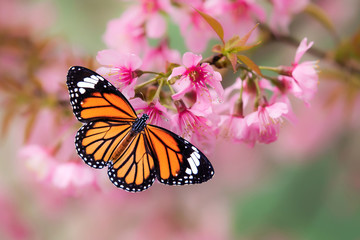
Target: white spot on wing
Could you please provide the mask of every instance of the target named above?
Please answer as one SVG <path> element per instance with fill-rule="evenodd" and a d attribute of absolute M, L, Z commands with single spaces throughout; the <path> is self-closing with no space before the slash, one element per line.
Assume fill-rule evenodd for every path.
<path fill-rule="evenodd" d="M 96 84 L 98 81 L 98 79 L 96 79 L 87 77 L 83 79 L 85 80 L 83 81 L 88 82 L 94 84 Z"/>
<path fill-rule="evenodd" d="M 194 154 L 197 152 L 193 152 L 190 156 L 194 162 L 196 166 L 199 166 L 200 164 L 199 158 Z"/>
<path fill-rule="evenodd" d="M 191 169 L 194 174 L 197 174 L 198 172 L 198 170 L 195 164 L 195 163 L 191 157 L 190 157 L 187 159 L 190 165 Z"/>
<path fill-rule="evenodd" d="M 200 151 L 194 146 L 192 146 L 192 149 L 196 152 Z"/>
<path fill-rule="evenodd" d="M 85 89 L 84 88 L 80 88 L 79 91 L 82 95 L 83 94 L 85 93 Z"/>
<path fill-rule="evenodd" d="M 95 85 L 93 83 L 85 82 L 78 82 L 77 85 L 78 87 L 87 88 L 94 88 Z"/>
<path fill-rule="evenodd" d="M 188 168 L 184 171 L 189 175 L 193 174 L 192 173 L 191 169 Z M 186 177 L 185 176 L 185 178 L 186 178 Z"/>
<path fill-rule="evenodd" d="M 95 80 L 98 81 L 100 79 L 95 75 L 91 75 L 90 77 Z"/>

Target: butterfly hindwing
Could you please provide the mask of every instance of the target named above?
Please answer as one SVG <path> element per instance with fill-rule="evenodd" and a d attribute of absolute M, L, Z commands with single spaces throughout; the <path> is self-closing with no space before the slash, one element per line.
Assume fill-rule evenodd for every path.
<path fill-rule="evenodd" d="M 117 160 L 109 163 L 108 174 L 110 179 L 114 185 L 127 191 L 131 192 L 135 192 L 142 191 L 150 187 L 153 183 L 155 179 L 155 166 L 154 159 L 152 154 L 144 132 L 140 132 L 142 133 L 137 133 Z"/>
<path fill-rule="evenodd" d="M 170 185 L 180 185 L 201 183 L 207 181 L 213 177 L 214 170 L 210 162 L 202 152 L 186 140 L 179 136 L 163 128 L 149 124 L 145 129 L 146 135 L 151 146 L 154 156 L 158 160 L 154 162 L 157 163 L 157 177 L 160 182 Z"/>
<path fill-rule="evenodd" d="M 67 85 L 69 90 L 70 102 L 73 108 L 73 111 L 78 120 L 82 122 L 92 122 L 98 120 L 107 119 L 129 121 L 134 121 L 137 117 L 134 110 L 127 100 L 111 83 L 95 72 L 83 67 L 75 66 L 70 68 L 67 77 Z"/>
<path fill-rule="evenodd" d="M 75 138 L 75 143 L 76 149 L 79 155 L 84 161 L 85 163 L 94 168 L 102 168 L 106 166 L 114 152 L 126 135 L 130 132 L 131 128 L 131 123 L 127 122 L 109 121 L 97 121 L 84 124 L 79 130 Z"/>

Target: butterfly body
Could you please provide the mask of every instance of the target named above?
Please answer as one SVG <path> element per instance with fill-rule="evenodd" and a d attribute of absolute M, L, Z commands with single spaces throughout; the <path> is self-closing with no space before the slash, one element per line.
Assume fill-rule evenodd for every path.
<path fill-rule="evenodd" d="M 201 183 L 210 179 L 214 173 L 213 167 L 204 154 L 188 141 L 166 129 L 147 123 L 149 116 L 145 114 L 138 118 L 133 108 L 124 96 L 114 86 L 101 76 L 86 68 L 77 66 L 70 68 L 67 78 L 67 84 L 74 113 L 78 120 L 84 123 L 75 137 L 76 150 L 85 163 L 94 168 L 108 167 L 108 174 L 111 181 L 114 185 L 127 191 L 136 192 L 144 190 L 151 186 L 156 178 L 162 183 L 170 185 L 179 185 Z"/>
<path fill-rule="evenodd" d="M 136 119 L 134 123 L 131 128 L 131 129 L 128 133 L 122 140 L 118 145 L 113 153 L 110 158 L 110 161 L 113 162 L 117 161 L 121 155 L 125 150 L 128 145 L 133 141 L 137 134 L 138 134 L 143 131 L 146 125 L 146 122 L 149 117 L 147 114 L 142 114 L 144 115 L 140 118 Z"/>

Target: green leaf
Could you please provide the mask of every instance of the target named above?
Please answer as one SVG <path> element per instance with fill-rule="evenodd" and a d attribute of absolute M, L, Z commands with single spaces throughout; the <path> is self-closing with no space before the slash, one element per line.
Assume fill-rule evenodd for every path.
<path fill-rule="evenodd" d="M 218 44 L 214 46 L 213 45 L 212 52 L 218 53 L 222 53 L 222 49 L 221 45 Z"/>
<path fill-rule="evenodd" d="M 259 42 L 249 45 L 247 45 L 236 47 L 234 49 L 236 52 L 245 51 L 253 48 L 257 46 L 262 42 L 260 40 Z"/>
<path fill-rule="evenodd" d="M 235 53 L 229 53 L 228 52 L 227 57 L 231 63 L 232 67 L 233 67 L 233 71 L 236 72 L 237 56 Z"/>
<path fill-rule="evenodd" d="M 260 41 L 254 44 L 249 45 L 247 46 L 245 45 L 252 33 L 256 28 L 258 25 L 257 23 L 254 28 L 249 31 L 246 35 L 240 38 L 240 37 L 236 35 L 234 36 L 225 43 L 225 51 L 232 52 L 238 52 L 247 50 L 252 48 L 260 44 L 261 43 Z"/>
<path fill-rule="evenodd" d="M 258 65 L 255 64 L 251 59 L 244 55 L 238 55 L 237 58 L 252 70 L 258 74 L 258 75 L 263 76 L 260 69 L 259 69 Z"/>
<path fill-rule="evenodd" d="M 313 3 L 309 3 L 305 9 L 304 11 L 316 19 L 322 24 L 331 32 L 334 34 L 336 33 L 335 28 L 333 24 L 326 14 L 326 12 L 321 8 L 315 4 Z"/>
<path fill-rule="evenodd" d="M 256 24 L 248 33 L 241 38 L 238 44 L 238 46 L 242 46 L 246 44 L 246 43 L 250 37 L 253 31 L 257 28 L 259 24 Z"/>
<path fill-rule="evenodd" d="M 224 31 L 220 23 L 215 19 L 209 15 L 194 8 L 204 19 L 212 28 L 216 33 L 219 37 L 221 41 L 225 44 L 224 37 Z"/>
<path fill-rule="evenodd" d="M 237 46 L 240 40 L 240 37 L 236 35 L 234 36 L 225 43 L 225 48 L 226 50 L 230 50 Z"/>

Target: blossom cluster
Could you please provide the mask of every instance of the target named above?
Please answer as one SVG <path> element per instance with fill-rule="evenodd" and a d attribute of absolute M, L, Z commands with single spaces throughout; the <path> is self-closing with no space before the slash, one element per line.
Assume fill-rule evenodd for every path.
<path fill-rule="evenodd" d="M 314 95 L 317 89 L 318 76 L 316 69 L 316 62 L 312 61 L 300 62 L 301 57 L 312 46 L 313 42 L 308 43 L 305 37 L 297 49 L 293 63 L 289 66 L 281 66 L 277 69 L 280 74 L 275 78 L 266 79 L 247 69 L 243 71 L 242 77 L 237 77 L 232 85 L 224 89 L 222 85 L 222 75 L 208 63 L 201 61 L 203 56 L 188 52 L 184 53 L 182 60 L 182 65 L 173 68 L 166 73 L 153 73 L 156 77 L 146 82 L 136 85 L 140 78 L 148 72 L 141 70 L 142 60 L 134 54 L 121 54 L 115 50 L 111 49 L 99 52 L 97 58 L 99 62 L 105 65 L 97 70 L 112 81 L 126 97 L 130 98 L 135 110 L 150 115 L 150 123 L 169 128 L 181 135 L 190 138 L 194 137 L 196 142 L 202 139 L 215 141 L 217 136 L 226 137 L 233 141 L 246 143 L 253 147 L 256 142 L 269 143 L 277 139 L 283 119 L 294 119 L 289 98 L 292 95 L 302 100 L 307 104 Z M 143 87 L 154 83 L 155 78 L 156 92 L 145 92 L 146 101 L 141 100 L 134 94 L 142 89 L 137 86 Z M 165 84 L 168 88 L 169 94 L 162 88 Z"/>
<path fill-rule="evenodd" d="M 168 128 L 200 146 L 212 146 L 218 138 L 225 138 L 234 142 L 245 143 L 250 146 L 254 146 L 256 142 L 265 143 L 274 142 L 278 137 L 281 125 L 285 119 L 294 120 L 295 116 L 292 111 L 289 94 L 304 101 L 307 105 L 316 92 L 318 79 L 316 61 L 299 61 L 313 43 L 304 38 L 299 45 L 292 63 L 287 66 L 269 67 L 257 65 L 241 52 L 259 45 L 256 41 L 259 32 L 255 22 L 266 22 L 265 12 L 261 6 L 250 0 L 234 1 L 195 1 L 187 3 L 179 1 L 172 5 L 170 1 L 143 1 L 125 11 L 122 16 L 109 22 L 104 38 L 108 48 L 97 53 L 97 62 L 102 65 L 97 71 L 115 85 L 130 100 L 138 114 L 145 113 L 150 116 L 150 123 Z M 167 39 L 165 14 L 170 17 L 178 26 L 189 51 L 184 53 L 180 60 L 180 53 L 175 49 L 171 49 Z M 274 13 L 282 11 L 281 16 L 288 19 L 306 6 L 305 2 L 287 12 L 277 6 L 284 6 L 280 1 L 274 1 Z M 219 37 L 224 44 L 213 47 L 214 55 L 204 59 L 200 53 L 205 50 L 209 39 Z M 287 26 L 273 15 L 269 20 L 275 33 L 286 32 Z M 223 74 L 231 65 L 234 71 L 233 84 L 226 88 L 223 87 Z M 155 48 L 146 44 L 149 38 L 158 39 L 159 45 Z M 269 70 L 276 73 L 276 77 L 264 75 L 260 70 Z M 203 147 L 205 152 L 210 148 Z"/>

